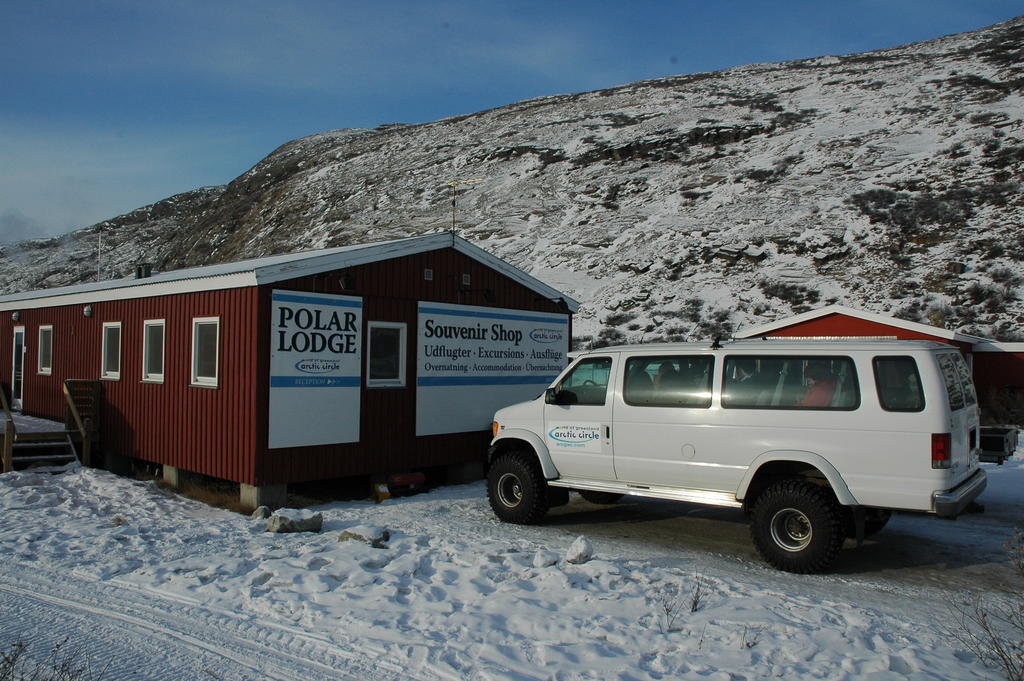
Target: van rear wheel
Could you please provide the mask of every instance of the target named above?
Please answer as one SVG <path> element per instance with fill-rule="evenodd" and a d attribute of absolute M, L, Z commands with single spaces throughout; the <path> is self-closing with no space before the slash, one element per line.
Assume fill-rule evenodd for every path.
<path fill-rule="evenodd" d="M 487 480 L 488 498 L 493 511 L 502 521 L 519 524 L 534 524 L 547 513 L 549 506 L 547 494 L 548 486 L 538 463 L 535 458 L 521 451 L 510 451 L 499 455 L 493 462 L 488 472 Z"/>
<path fill-rule="evenodd" d="M 802 480 L 789 479 L 777 482 L 766 489 L 755 502 L 751 518 L 751 535 L 758 552 L 768 563 L 781 570 L 797 573 L 813 573 L 823 571 L 834 562 L 841 548 L 845 536 L 840 507 L 827 489 Z"/>

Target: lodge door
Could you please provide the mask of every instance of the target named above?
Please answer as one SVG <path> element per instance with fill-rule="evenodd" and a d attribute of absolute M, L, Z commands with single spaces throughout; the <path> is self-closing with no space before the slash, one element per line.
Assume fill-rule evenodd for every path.
<path fill-rule="evenodd" d="M 15 410 L 21 410 L 22 406 L 23 388 L 24 361 L 25 347 L 25 326 L 14 327 L 13 342 L 12 372 L 11 381 L 11 408 Z"/>

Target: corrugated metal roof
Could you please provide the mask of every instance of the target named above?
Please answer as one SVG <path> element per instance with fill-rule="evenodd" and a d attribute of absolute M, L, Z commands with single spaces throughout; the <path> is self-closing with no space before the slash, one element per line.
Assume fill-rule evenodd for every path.
<path fill-rule="evenodd" d="M 526 273 L 449 232 L 445 232 L 395 240 L 300 252 L 157 273 L 145 278 L 129 278 L 88 283 L 51 289 L 38 290 L 0 296 L 0 311 L 97 302 L 260 285 L 442 248 L 452 247 L 550 299 L 564 299 L 573 313 L 579 308 L 579 303 Z"/>

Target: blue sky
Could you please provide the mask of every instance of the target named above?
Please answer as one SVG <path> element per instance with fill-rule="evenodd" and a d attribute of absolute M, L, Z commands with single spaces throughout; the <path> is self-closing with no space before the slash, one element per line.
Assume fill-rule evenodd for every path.
<path fill-rule="evenodd" d="M 804 0 L 522 1 L 454 0 L 449 2 L 312 0 L 4 0 L 0 23 L 0 242 L 64 233 L 199 186 L 225 184 L 290 139 L 331 129 L 429 121 L 543 95 L 584 91 L 660 76 L 720 69 L 737 65 L 865 51 L 976 29 L 1022 14 L 1021 0 Z"/>

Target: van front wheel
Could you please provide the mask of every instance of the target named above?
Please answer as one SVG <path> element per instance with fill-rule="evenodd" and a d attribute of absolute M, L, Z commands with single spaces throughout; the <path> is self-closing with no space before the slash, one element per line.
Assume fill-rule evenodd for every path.
<path fill-rule="evenodd" d="M 815 573 L 826 569 L 837 557 L 845 537 L 840 508 L 827 489 L 801 480 L 791 479 L 777 482 L 766 489 L 756 501 L 751 518 L 751 535 L 758 552 L 768 563 L 781 570 L 797 573 Z"/>
<path fill-rule="evenodd" d="M 519 524 L 532 524 L 537 522 L 548 512 L 547 485 L 537 460 L 520 451 L 511 451 L 500 455 L 491 465 L 487 478 L 488 498 L 493 511 L 502 521 Z"/>

